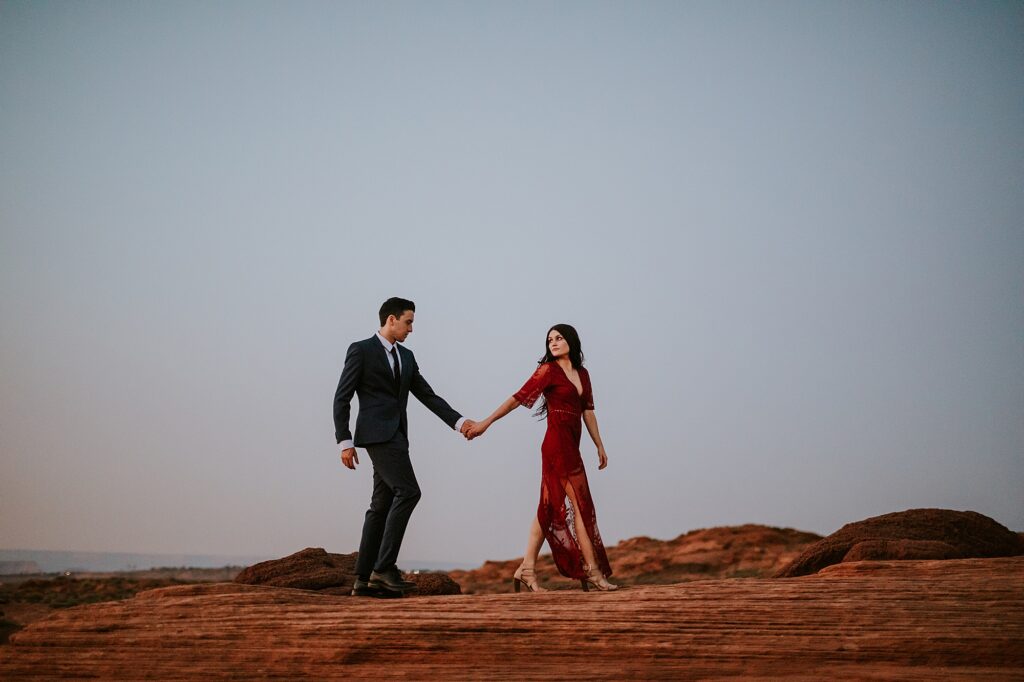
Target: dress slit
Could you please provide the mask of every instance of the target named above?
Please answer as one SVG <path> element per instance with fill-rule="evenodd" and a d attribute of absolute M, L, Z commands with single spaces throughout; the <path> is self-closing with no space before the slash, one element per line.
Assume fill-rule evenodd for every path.
<path fill-rule="evenodd" d="M 585 562 L 576 528 L 575 519 L 578 514 L 592 547 L 599 567 L 604 575 L 608 576 L 612 573 L 597 525 L 596 514 L 589 492 L 585 474 L 581 471 L 579 476 L 545 476 L 542 485 L 542 491 L 537 517 L 559 572 L 568 578 L 581 579 L 586 578 Z M 572 490 L 577 502 L 575 506 L 567 490 Z"/>

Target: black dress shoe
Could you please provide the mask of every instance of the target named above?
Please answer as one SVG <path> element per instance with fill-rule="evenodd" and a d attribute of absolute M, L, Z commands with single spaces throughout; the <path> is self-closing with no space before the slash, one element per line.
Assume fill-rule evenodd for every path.
<path fill-rule="evenodd" d="M 371 587 L 402 593 L 412 591 L 417 589 L 416 583 L 408 581 L 402 579 L 401 574 L 396 567 L 380 572 L 372 571 L 368 584 Z"/>
<path fill-rule="evenodd" d="M 370 586 L 368 582 L 358 578 L 354 582 L 351 594 L 353 596 L 381 598 L 394 598 L 402 596 L 402 592 L 394 591 L 377 587 Z"/>

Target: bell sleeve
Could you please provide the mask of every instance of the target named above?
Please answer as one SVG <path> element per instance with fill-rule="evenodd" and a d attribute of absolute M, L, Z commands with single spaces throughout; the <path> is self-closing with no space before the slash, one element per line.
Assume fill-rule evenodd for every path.
<path fill-rule="evenodd" d="M 543 393 L 545 389 L 549 384 L 551 379 L 550 365 L 546 364 L 541 364 L 533 374 L 519 390 L 512 397 L 522 405 L 528 408 L 532 407 L 536 401 Z"/>

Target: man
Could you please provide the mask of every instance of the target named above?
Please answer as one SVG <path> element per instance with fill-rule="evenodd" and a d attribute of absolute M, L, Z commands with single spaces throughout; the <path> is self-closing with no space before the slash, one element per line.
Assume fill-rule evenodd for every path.
<path fill-rule="evenodd" d="M 379 311 L 380 329 L 373 337 L 350 344 L 334 400 L 334 421 L 343 464 L 352 470 L 359 461 L 355 446 L 366 448 L 373 466 L 373 490 L 370 506 L 365 516 L 352 595 L 357 596 L 401 596 L 416 585 L 403 579 L 396 562 L 410 516 L 421 495 L 410 459 L 406 409 L 410 393 L 452 428 L 464 433 L 476 422 L 464 418 L 435 393 L 422 376 L 412 352 L 400 344 L 413 330 L 415 304 L 409 300 L 393 297 L 384 302 Z M 359 405 L 354 438 L 349 429 L 350 403 L 354 393 L 358 395 Z"/>

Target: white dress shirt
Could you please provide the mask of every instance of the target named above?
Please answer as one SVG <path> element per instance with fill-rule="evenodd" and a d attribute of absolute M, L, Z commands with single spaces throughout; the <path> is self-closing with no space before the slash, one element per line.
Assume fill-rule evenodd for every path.
<path fill-rule="evenodd" d="M 375 335 L 384 347 L 387 353 L 388 363 L 393 373 L 395 370 L 394 364 L 396 356 L 398 358 L 399 366 L 398 370 L 401 371 L 401 358 L 400 353 L 396 352 L 394 357 L 391 353 L 396 344 L 389 341 L 378 332 Z M 341 442 L 339 446 L 342 451 L 354 447 L 353 441 L 350 438 Z M 455 423 L 454 430 L 459 431 L 467 418 L 462 417 Z"/>

